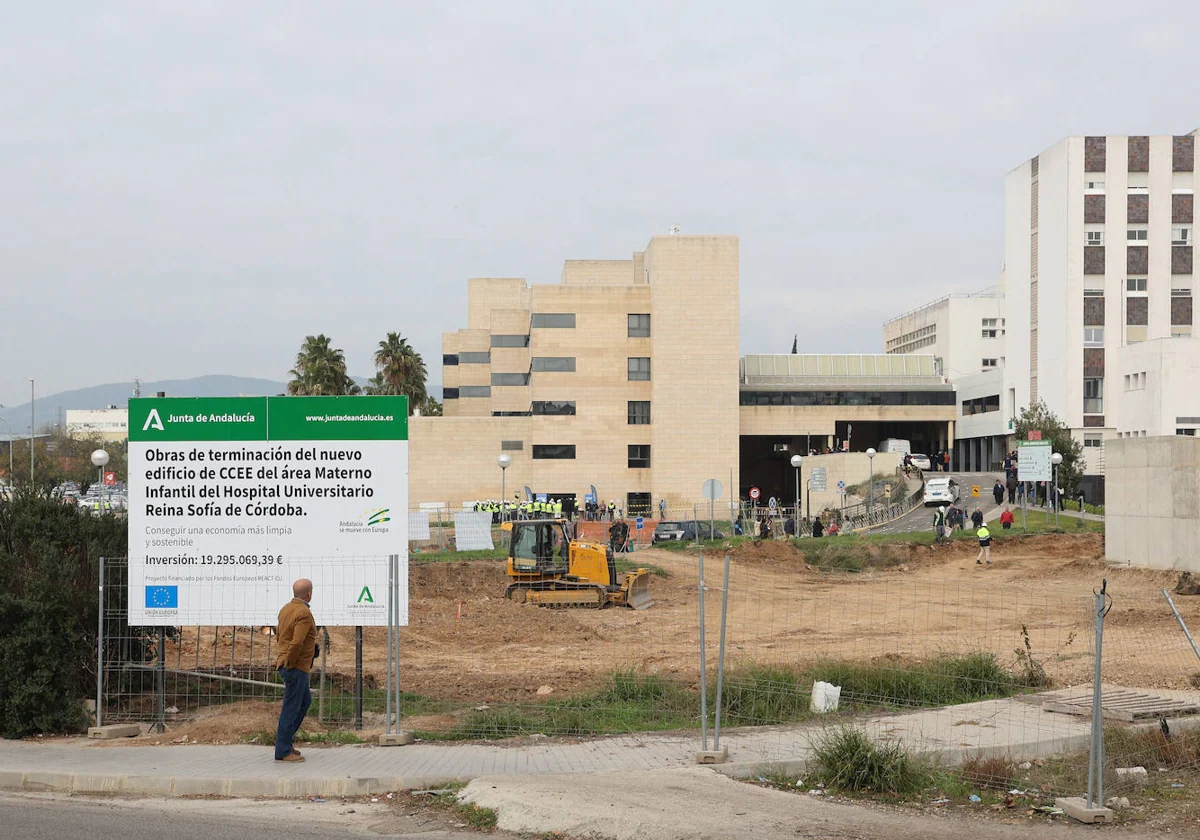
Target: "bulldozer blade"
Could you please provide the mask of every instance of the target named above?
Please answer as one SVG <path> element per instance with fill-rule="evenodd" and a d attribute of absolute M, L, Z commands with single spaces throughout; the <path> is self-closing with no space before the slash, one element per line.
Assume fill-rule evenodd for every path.
<path fill-rule="evenodd" d="M 636 610 L 642 610 L 651 607 L 654 603 L 649 591 L 649 582 L 650 574 L 642 569 L 637 572 L 628 576 L 628 589 L 626 597 L 626 604 Z"/>

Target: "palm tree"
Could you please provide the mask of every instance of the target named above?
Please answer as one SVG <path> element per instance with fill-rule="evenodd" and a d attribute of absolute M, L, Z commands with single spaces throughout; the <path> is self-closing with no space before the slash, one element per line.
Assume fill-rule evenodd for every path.
<path fill-rule="evenodd" d="M 385 393 L 385 383 L 381 373 L 378 372 L 368 380 L 367 384 L 363 390 L 366 395 L 381 395 Z"/>
<path fill-rule="evenodd" d="M 381 341 L 374 357 L 374 361 L 378 372 L 373 383 L 378 380 L 380 386 L 378 393 L 389 395 L 404 395 L 408 397 L 409 412 L 423 404 L 427 396 L 426 386 L 427 372 L 426 366 L 420 354 L 397 332 L 389 332 L 385 340 Z"/>
<path fill-rule="evenodd" d="M 307 336 L 296 358 L 295 368 L 288 372 L 291 378 L 287 386 L 288 393 L 294 395 L 342 395 L 359 393 L 359 388 L 347 374 L 344 353 L 340 348 L 333 348 L 330 337 L 320 334 L 315 336 Z"/>

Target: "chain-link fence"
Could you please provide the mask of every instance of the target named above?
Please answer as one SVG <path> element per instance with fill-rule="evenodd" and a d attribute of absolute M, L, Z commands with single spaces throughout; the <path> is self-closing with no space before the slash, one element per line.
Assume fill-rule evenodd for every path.
<path fill-rule="evenodd" d="M 414 562 L 409 565 L 409 624 L 400 630 L 400 727 L 428 740 L 643 733 L 643 737 L 698 740 L 701 721 L 715 726 L 717 711 L 735 759 L 766 765 L 812 756 L 813 739 L 832 724 L 858 726 L 880 740 L 900 740 L 914 751 L 966 760 L 966 771 L 976 783 L 1076 795 L 1086 789 L 1096 643 L 1096 594 L 1107 574 L 1101 698 L 1106 750 L 1099 764 L 1106 794 L 1120 795 L 1141 780 L 1121 771 L 1142 765 L 1150 773 L 1199 770 L 1200 662 L 1161 590 L 1163 575 L 1146 570 L 1106 568 L 1092 557 L 1089 537 L 1004 541 L 994 548 L 991 566 L 975 564 L 975 547 L 874 543 L 829 549 L 857 554 L 804 562 L 789 543 L 744 542 L 730 549 L 728 587 L 723 583 L 723 552 L 710 553 L 702 587 L 698 552 L 638 550 L 620 568 L 643 567 L 650 573 L 650 609 L 547 609 L 507 599 L 505 563 L 496 559 Z M 269 628 L 254 626 L 128 628 L 124 561 L 105 561 L 102 713 L 106 721 L 136 720 L 184 731 L 203 720 L 249 721 L 230 737 L 261 737 L 282 694 L 275 668 L 279 648 Z M 329 627 L 313 672 L 314 704 L 307 727 L 382 730 L 385 720 L 386 627 L 355 628 Z M 1178 597 L 1182 623 L 1200 628 L 1200 598 Z M 318 588 L 312 606 L 320 622 L 322 593 Z M 717 697 L 717 663 L 723 665 L 721 695 Z"/>

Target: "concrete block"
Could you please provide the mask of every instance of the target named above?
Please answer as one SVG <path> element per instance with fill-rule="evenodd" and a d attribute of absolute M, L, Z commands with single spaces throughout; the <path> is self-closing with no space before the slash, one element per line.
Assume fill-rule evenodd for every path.
<path fill-rule="evenodd" d="M 413 734 L 408 732 L 397 732 L 395 733 L 384 733 L 379 736 L 379 742 L 380 746 L 400 746 L 409 745 L 415 743 L 415 738 Z"/>
<path fill-rule="evenodd" d="M 0 790 L 23 790 L 25 772 L 21 771 L 12 771 L 0 770 Z"/>
<path fill-rule="evenodd" d="M 725 747 L 718 751 L 698 751 L 695 755 L 697 764 L 708 765 L 724 764 L 728 759 L 728 749 Z"/>
<path fill-rule="evenodd" d="M 229 796 L 231 780 L 227 778 L 222 779 L 210 778 L 180 778 L 176 777 L 171 792 L 176 796 Z"/>
<path fill-rule="evenodd" d="M 89 727 L 87 734 L 88 739 L 105 740 L 132 737 L 138 737 L 141 733 L 141 728 L 139 724 L 110 724 L 98 727 Z"/>
<path fill-rule="evenodd" d="M 38 772 L 34 771 L 25 774 L 22 789 L 26 791 L 41 792 L 57 791 L 68 792 L 72 789 L 73 774 L 65 773 Z"/>
<path fill-rule="evenodd" d="M 122 777 L 120 792 L 125 793 L 133 793 L 154 796 L 168 797 L 172 795 L 174 779 L 168 776 L 128 775 Z"/>
<path fill-rule="evenodd" d="M 1067 798 L 1056 798 L 1055 803 L 1056 807 L 1061 808 L 1066 815 L 1081 822 L 1090 824 L 1095 823 L 1112 823 L 1115 818 L 1114 810 L 1104 807 L 1095 807 L 1089 808 L 1083 797 L 1071 797 Z"/>
<path fill-rule="evenodd" d="M 110 774 L 78 773 L 73 776 L 71 791 L 75 793 L 117 793 L 122 791 L 124 779 L 124 774 Z"/>
<path fill-rule="evenodd" d="M 281 792 L 286 780 L 276 778 L 256 777 L 243 777 L 229 779 L 229 796 L 242 798 L 257 797 L 276 797 L 286 795 Z"/>

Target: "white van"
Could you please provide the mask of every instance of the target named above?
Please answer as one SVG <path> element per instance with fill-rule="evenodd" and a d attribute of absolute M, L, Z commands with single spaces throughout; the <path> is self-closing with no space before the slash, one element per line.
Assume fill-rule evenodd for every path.
<path fill-rule="evenodd" d="M 930 478 L 925 482 L 924 495 L 924 506 L 952 504 L 958 501 L 960 493 L 959 484 L 954 478 Z"/>
<path fill-rule="evenodd" d="M 904 439 L 894 439 L 888 438 L 879 443 L 878 451 L 882 453 L 897 454 L 903 455 L 911 453 L 911 441 Z"/>

